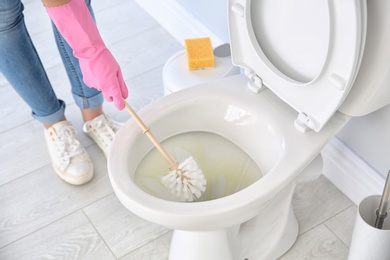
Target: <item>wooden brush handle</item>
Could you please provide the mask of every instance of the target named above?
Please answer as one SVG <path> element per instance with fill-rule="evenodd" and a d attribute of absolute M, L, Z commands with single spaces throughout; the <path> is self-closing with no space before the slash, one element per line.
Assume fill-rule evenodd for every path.
<path fill-rule="evenodd" d="M 152 133 L 151 134 L 150 128 L 147 127 L 137 114 L 128 103 L 126 100 L 124 100 L 126 109 L 141 128 L 142 129 L 144 134 L 150 139 L 153 144 L 164 157 L 168 162 L 170 165 L 170 170 L 177 170 L 178 168 L 179 163 L 172 160 L 172 159 L 168 154 L 166 151 Z"/>

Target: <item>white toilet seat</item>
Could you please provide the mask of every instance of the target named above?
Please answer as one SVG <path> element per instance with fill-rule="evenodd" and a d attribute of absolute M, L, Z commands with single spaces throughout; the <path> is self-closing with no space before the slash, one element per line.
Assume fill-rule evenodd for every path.
<path fill-rule="evenodd" d="M 251 14 L 256 13 L 252 8 L 261 8 L 255 1 L 245 0 L 229 0 L 229 24 L 231 36 L 231 41 L 233 64 L 246 68 L 247 74 L 251 74 L 261 79 L 260 81 L 299 113 L 296 125 L 304 131 L 309 128 L 319 132 L 343 102 L 351 88 L 358 71 L 363 52 L 366 27 L 366 8 L 365 1 L 334 1 L 329 3 L 327 10 L 330 24 L 329 43 L 325 61 L 319 74 L 309 82 L 301 82 L 284 75 L 267 57 L 256 37 L 253 20 L 258 22 L 261 18 L 251 18 Z M 300 0 L 293 4 L 305 4 Z"/>

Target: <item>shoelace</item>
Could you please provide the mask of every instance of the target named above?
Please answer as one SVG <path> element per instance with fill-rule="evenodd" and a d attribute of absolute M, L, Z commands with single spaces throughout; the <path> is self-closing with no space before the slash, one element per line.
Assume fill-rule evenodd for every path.
<path fill-rule="evenodd" d="M 75 156 L 82 153 L 82 151 L 80 143 L 77 139 L 75 131 L 72 126 L 64 126 L 58 134 L 57 132 L 57 137 L 55 140 L 55 145 L 57 150 L 63 161 L 66 161 Z"/>
<path fill-rule="evenodd" d="M 97 130 L 96 132 L 99 137 L 105 145 L 109 145 L 113 140 L 113 139 L 115 136 L 118 129 L 110 120 L 105 120 L 100 119 L 102 120 L 94 120 L 91 122 L 92 128 Z"/>

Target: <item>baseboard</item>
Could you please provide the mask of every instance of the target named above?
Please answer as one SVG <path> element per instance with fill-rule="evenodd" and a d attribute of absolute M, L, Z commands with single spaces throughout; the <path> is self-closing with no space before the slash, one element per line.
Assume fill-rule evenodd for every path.
<path fill-rule="evenodd" d="M 164 28 L 180 43 L 184 45 L 184 39 L 192 38 L 205 37 L 210 37 L 214 48 L 215 47 L 225 43 L 210 30 L 205 26 L 195 17 L 176 1 L 172 0 L 157 1 L 153 0 L 136 0 L 137 4 L 140 6 L 160 24 Z"/>
<path fill-rule="evenodd" d="M 335 137 L 328 143 L 321 153 L 324 160 L 324 164 L 323 175 L 348 197 L 357 205 L 366 197 L 372 195 L 378 195 L 382 194 L 382 191 L 385 180 L 380 174 L 357 155 L 339 139 Z"/>

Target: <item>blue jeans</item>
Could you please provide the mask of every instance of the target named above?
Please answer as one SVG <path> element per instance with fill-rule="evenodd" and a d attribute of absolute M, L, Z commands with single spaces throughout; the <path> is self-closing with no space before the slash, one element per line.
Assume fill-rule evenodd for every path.
<path fill-rule="evenodd" d="M 65 107 L 65 103 L 56 97 L 37 52 L 32 42 L 25 25 L 23 13 L 24 7 L 20 0 L 0 0 L 0 71 L 26 103 L 31 107 L 33 117 L 43 123 L 51 123 L 56 122 L 64 116 Z M 73 97 L 76 103 L 81 109 L 88 108 L 96 108 L 101 106 L 103 102 L 103 97 L 100 91 L 86 86 L 82 80 L 82 75 L 78 61 L 73 55 L 73 51 L 53 25 L 54 36 L 62 59 L 71 84 Z M 90 4 L 90 0 L 85 0 L 92 14 L 93 14 Z"/>

